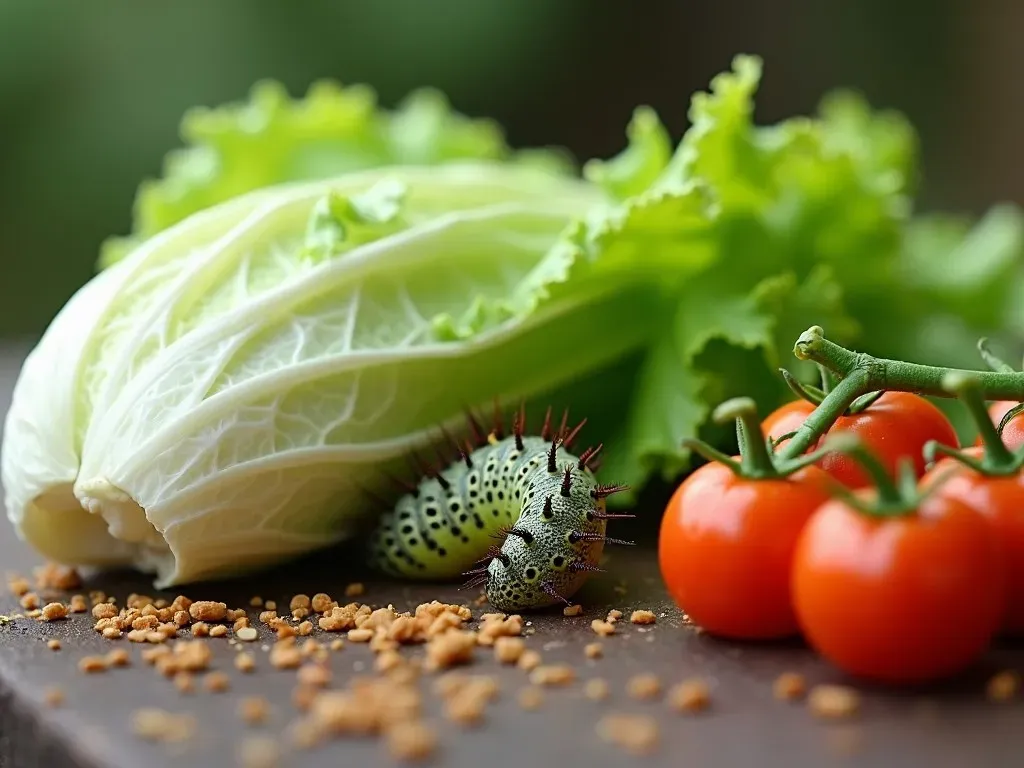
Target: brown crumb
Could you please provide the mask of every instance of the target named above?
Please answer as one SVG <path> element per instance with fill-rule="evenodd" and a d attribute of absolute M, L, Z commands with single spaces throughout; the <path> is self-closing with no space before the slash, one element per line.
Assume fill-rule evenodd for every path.
<path fill-rule="evenodd" d="M 106 602 L 102 602 L 93 606 L 92 611 L 92 616 L 97 619 L 112 619 L 118 615 L 118 609 L 112 603 Z"/>
<path fill-rule="evenodd" d="M 264 601 L 262 597 L 258 596 L 255 596 L 251 598 L 249 603 L 251 607 L 262 607 Z"/>
<path fill-rule="evenodd" d="M 655 751 L 659 743 L 659 732 L 656 720 L 650 716 L 626 714 L 608 714 L 597 723 L 596 730 L 599 737 L 606 742 L 614 744 L 635 755 L 649 755 Z"/>
<path fill-rule="evenodd" d="M 107 667 L 106 658 L 99 656 L 88 656 L 81 659 L 78 664 L 79 670 L 85 673 L 93 673 L 106 671 Z"/>
<path fill-rule="evenodd" d="M 450 629 L 435 637 L 427 644 L 426 653 L 427 666 L 433 669 L 441 669 L 470 662 L 473 657 L 473 653 L 477 640 L 473 633 L 459 631 L 455 629 Z"/>
<path fill-rule="evenodd" d="M 606 622 L 614 624 L 621 618 L 623 614 L 622 612 L 616 609 L 611 609 L 607 615 Z"/>
<path fill-rule="evenodd" d="M 554 665 L 539 666 L 532 670 L 530 677 L 530 681 L 536 685 L 554 686 L 561 685 L 567 685 L 575 681 L 576 677 L 574 669 L 570 666 L 566 664 L 552 664 Z"/>
<path fill-rule="evenodd" d="M 536 686 L 531 685 L 521 689 L 518 695 L 518 703 L 522 709 L 530 711 L 539 709 L 543 705 L 544 699 L 543 690 Z"/>
<path fill-rule="evenodd" d="M 356 642 L 361 643 L 368 642 L 373 638 L 374 634 L 373 629 L 364 628 L 350 629 L 347 634 L 347 637 L 350 642 Z"/>
<path fill-rule="evenodd" d="M 584 686 L 584 695 L 589 699 L 596 701 L 603 700 L 607 698 L 610 692 L 610 687 L 606 681 L 600 678 L 594 678 L 587 681 Z"/>
<path fill-rule="evenodd" d="M 8 581 L 8 588 L 11 593 L 20 598 L 31 591 L 31 585 L 29 581 L 23 577 L 15 576 Z"/>
<path fill-rule="evenodd" d="M 518 667 L 524 670 L 529 671 L 533 670 L 541 664 L 542 658 L 539 652 L 532 650 L 525 650 L 521 655 L 517 663 Z"/>
<path fill-rule="evenodd" d="M 424 761 L 433 756 L 438 749 L 439 741 L 436 732 L 421 721 L 406 721 L 397 723 L 388 728 L 386 732 L 386 743 L 389 752 L 394 759 L 406 762 L 417 762 Z"/>
<path fill-rule="evenodd" d="M 250 725 L 260 724 L 266 721 L 270 714 L 271 708 L 269 702 L 264 697 L 258 696 L 249 696 L 242 699 L 239 703 L 238 712 L 241 719 L 246 723 Z"/>
<path fill-rule="evenodd" d="M 240 640 L 246 642 L 252 642 L 258 639 L 258 632 L 254 627 L 245 626 L 236 630 L 236 637 Z"/>
<path fill-rule="evenodd" d="M 309 610 L 311 607 L 311 599 L 308 595 L 302 594 L 297 594 L 291 598 L 289 605 L 289 610 L 294 612 L 296 610 Z"/>
<path fill-rule="evenodd" d="M 28 592 L 21 597 L 19 602 L 22 608 L 26 610 L 32 610 L 40 608 L 40 598 L 35 592 Z"/>
<path fill-rule="evenodd" d="M 188 694 L 194 692 L 194 682 L 192 673 L 188 672 L 179 672 L 174 675 L 174 684 L 176 689 L 183 694 Z"/>
<path fill-rule="evenodd" d="M 608 621 L 602 621 L 598 619 L 594 619 L 591 623 L 591 629 L 597 634 L 604 636 L 615 634 L 616 630 L 614 624 Z"/>
<path fill-rule="evenodd" d="M 233 624 L 232 629 L 237 635 L 238 631 L 245 628 L 249 627 L 249 620 L 247 616 L 243 616 L 236 619 Z"/>
<path fill-rule="evenodd" d="M 293 705 L 298 711 L 305 712 L 309 711 L 320 694 L 319 690 L 311 686 L 300 684 L 293 689 L 291 699 Z"/>
<path fill-rule="evenodd" d="M 243 608 L 239 608 L 237 609 L 230 609 L 226 611 L 225 616 L 226 622 L 233 623 L 237 622 L 243 618 L 247 620 L 247 611 Z"/>
<path fill-rule="evenodd" d="M 301 666 L 302 662 L 302 656 L 300 651 L 292 644 L 278 642 L 272 648 L 270 655 L 270 661 L 271 665 L 278 669 L 295 669 Z"/>
<path fill-rule="evenodd" d="M 331 641 L 329 645 L 330 651 L 341 651 L 344 647 L 344 641 L 338 638 Z"/>
<path fill-rule="evenodd" d="M 239 653 L 233 661 L 235 668 L 242 672 L 247 673 L 255 670 L 255 661 L 252 655 L 247 653 Z"/>
<path fill-rule="evenodd" d="M 563 615 L 569 617 L 579 616 L 582 612 L 582 606 L 578 604 L 567 606 L 563 609 Z"/>
<path fill-rule="evenodd" d="M 86 597 L 80 594 L 77 594 L 70 597 L 69 608 L 70 613 L 83 613 L 88 612 L 89 606 Z"/>
<path fill-rule="evenodd" d="M 227 691 L 230 687 L 230 679 L 226 673 L 219 671 L 213 671 L 206 674 L 204 678 L 204 686 L 208 691 L 218 693 Z"/>
<path fill-rule="evenodd" d="M 603 656 L 603 648 L 600 643 L 593 642 L 586 645 L 584 649 L 584 652 L 587 658 L 592 659 L 596 659 Z"/>
<path fill-rule="evenodd" d="M 317 664 L 308 664 L 303 666 L 298 670 L 297 677 L 300 684 L 321 688 L 326 687 L 331 683 L 332 675 L 330 668 Z"/>
<path fill-rule="evenodd" d="M 208 636 L 210 632 L 210 628 L 208 624 L 204 622 L 197 622 L 193 624 L 192 623 L 191 632 L 194 637 L 199 638 Z"/>
<path fill-rule="evenodd" d="M 363 583 L 356 582 L 347 585 L 344 592 L 346 597 L 351 597 L 363 595 L 365 592 L 365 588 Z"/>
<path fill-rule="evenodd" d="M 185 627 L 190 623 L 191 619 L 190 614 L 184 610 L 179 610 L 174 613 L 172 619 L 175 624 L 180 627 Z"/>
<path fill-rule="evenodd" d="M 525 650 L 525 643 L 521 638 L 515 637 L 500 637 L 495 640 L 494 649 L 495 657 L 498 662 L 504 664 L 514 664 L 519 660 Z"/>
<path fill-rule="evenodd" d="M 300 623 L 297 628 L 298 634 L 301 636 L 308 636 L 312 634 L 314 629 L 313 623 L 307 620 Z"/>
<path fill-rule="evenodd" d="M 242 742 L 238 748 L 237 760 L 241 768 L 276 768 L 280 761 L 280 748 L 276 741 L 270 737 L 261 736 L 248 738 Z"/>
<path fill-rule="evenodd" d="M 49 562 L 35 569 L 34 573 L 37 587 L 42 590 L 48 590 L 69 591 L 80 588 L 82 584 L 81 577 L 75 568 Z"/>
<path fill-rule="evenodd" d="M 191 604 L 189 608 L 189 612 L 193 620 L 204 622 L 218 622 L 222 621 L 226 618 L 227 610 L 226 604 L 222 602 L 212 601 L 196 601 Z"/>
<path fill-rule="evenodd" d="M 117 628 L 113 626 L 108 626 L 102 630 L 102 635 L 105 639 L 112 640 L 118 639 L 122 636 L 122 632 Z"/>
<path fill-rule="evenodd" d="M 276 601 L 270 600 L 265 600 L 264 607 L 267 611 L 276 612 L 277 606 Z"/>
<path fill-rule="evenodd" d="M 380 653 L 377 657 L 375 663 L 375 667 L 378 671 L 387 672 L 394 670 L 403 665 L 404 662 L 402 656 L 396 651 L 392 650 Z"/>
<path fill-rule="evenodd" d="M 1007 701 L 1015 697 L 1020 687 L 1020 675 L 1016 672 L 1012 670 L 1004 670 L 994 675 L 988 682 L 986 688 L 986 694 L 988 699 L 994 701 Z"/>
<path fill-rule="evenodd" d="M 54 708 L 62 706 L 65 700 L 64 692 L 60 688 L 52 687 L 46 690 L 44 694 L 44 703 L 49 707 Z"/>
<path fill-rule="evenodd" d="M 125 667 L 130 665 L 130 655 L 126 649 L 122 647 L 123 648 L 117 648 L 107 653 L 105 657 L 107 665 L 111 667 Z"/>
<path fill-rule="evenodd" d="M 858 693 L 853 689 L 847 686 L 822 684 L 816 686 L 810 690 L 808 697 L 808 704 L 813 714 L 822 718 L 845 718 L 855 715 L 859 709 L 860 702 Z"/>
<path fill-rule="evenodd" d="M 311 607 L 314 612 L 321 614 L 331 610 L 335 605 L 333 600 L 328 594 L 322 593 L 316 593 L 311 600 Z"/>
<path fill-rule="evenodd" d="M 806 684 L 803 676 L 797 673 L 791 672 L 781 673 L 775 681 L 773 687 L 773 693 L 775 698 L 783 700 L 792 700 L 800 698 L 806 693 Z"/>
<path fill-rule="evenodd" d="M 228 633 L 228 629 L 225 625 L 221 625 L 212 626 L 209 631 L 209 636 L 212 638 L 218 638 L 226 636 Z"/>
<path fill-rule="evenodd" d="M 660 695 L 662 688 L 661 682 L 657 676 L 651 673 L 643 673 L 631 677 L 627 683 L 627 691 L 630 697 L 637 699 L 647 700 L 656 698 Z"/>
<path fill-rule="evenodd" d="M 446 717 L 450 720 L 464 726 L 476 726 L 482 721 L 489 697 L 471 686 L 467 685 L 459 690 L 446 700 L 444 709 Z"/>
<path fill-rule="evenodd" d="M 679 712 L 691 712 L 702 711 L 708 708 L 710 704 L 710 691 L 707 683 L 699 679 L 694 679 L 682 682 L 672 687 L 668 693 L 668 702 L 670 707 Z"/>
<path fill-rule="evenodd" d="M 173 648 L 174 658 L 179 668 L 191 671 L 203 671 L 207 669 L 212 658 L 212 652 L 207 644 L 197 640 L 190 641 L 178 641 Z"/>
<path fill-rule="evenodd" d="M 633 611 L 630 617 L 631 623 L 639 625 L 646 625 L 656 623 L 656 615 L 651 611 L 642 609 Z"/>
<path fill-rule="evenodd" d="M 47 642 L 47 646 L 50 650 L 57 651 L 61 650 L 62 646 L 59 640 L 56 639 L 52 639 Z"/>
<path fill-rule="evenodd" d="M 194 716 L 189 714 L 175 714 L 156 708 L 148 707 L 134 711 L 132 719 L 132 727 L 136 735 L 146 740 L 161 742 L 181 742 L 191 739 L 196 729 L 197 724 Z"/>

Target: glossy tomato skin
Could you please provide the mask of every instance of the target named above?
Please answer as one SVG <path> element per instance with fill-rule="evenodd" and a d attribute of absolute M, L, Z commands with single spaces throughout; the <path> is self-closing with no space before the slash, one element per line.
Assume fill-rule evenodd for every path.
<path fill-rule="evenodd" d="M 1015 451 L 1024 446 L 1024 412 L 1014 417 L 1005 427 L 1002 434 L 1003 442 L 1011 451 Z M 998 426 L 1004 415 L 1012 408 L 1019 404 L 1015 401 L 998 401 L 989 406 L 989 414 L 994 424 Z M 975 440 L 975 446 L 981 446 L 983 442 L 980 436 Z"/>
<path fill-rule="evenodd" d="M 884 684 L 917 684 L 944 678 L 964 670 L 982 655 L 996 635 L 1005 612 L 1006 576 L 1002 548 L 989 522 L 961 501 L 941 496 L 931 496 L 922 501 L 915 515 L 885 518 L 868 516 L 835 499 L 825 504 L 815 514 L 801 533 L 794 557 L 792 579 L 794 607 L 806 640 L 818 653 L 849 674 Z"/>
<path fill-rule="evenodd" d="M 799 399 L 783 404 L 765 418 L 762 424 L 762 429 L 765 436 L 777 440 L 782 436 L 797 430 L 814 410 L 815 406 L 807 400 Z M 820 438 L 816 444 L 808 448 L 808 452 L 815 449 L 822 442 Z"/>
<path fill-rule="evenodd" d="M 861 412 L 839 418 L 829 432 L 847 432 L 857 435 L 866 447 L 880 460 L 891 476 L 895 476 L 901 457 L 908 456 L 913 459 L 917 477 L 921 477 L 926 470 L 923 452 L 924 445 L 932 439 L 950 447 L 959 447 L 957 434 L 952 424 L 937 406 L 922 397 L 909 393 L 889 391 Z M 871 485 L 871 480 L 855 460 L 843 454 L 829 454 L 822 459 L 819 466 L 842 484 L 851 489 L 863 488 Z"/>
<path fill-rule="evenodd" d="M 668 505 L 662 521 L 659 539 L 659 564 L 668 592 L 691 620 L 712 635 L 739 640 L 768 640 L 795 636 L 800 633 L 791 602 L 789 578 L 792 554 L 798 536 L 810 515 L 828 498 L 827 479 L 816 467 L 809 467 L 786 479 L 754 480 L 739 478 L 723 464 L 709 463 L 699 468 L 679 486 Z"/>
<path fill-rule="evenodd" d="M 1002 635 L 1024 637 L 1024 473 L 1019 472 L 1012 475 L 987 477 L 950 459 L 944 459 L 935 465 L 921 481 L 923 486 L 927 487 L 937 482 L 935 494 L 958 500 L 971 507 L 989 520 L 1004 548 L 1007 571 L 1006 609 L 1002 624 Z M 981 459 L 982 451 L 976 447 L 963 451 L 969 456 Z"/>

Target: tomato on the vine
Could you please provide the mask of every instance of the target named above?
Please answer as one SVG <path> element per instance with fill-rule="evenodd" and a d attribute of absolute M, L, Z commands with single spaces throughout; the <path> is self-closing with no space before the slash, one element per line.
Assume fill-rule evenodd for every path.
<path fill-rule="evenodd" d="M 837 497 L 819 508 L 802 531 L 794 554 L 792 576 L 794 608 L 807 642 L 819 653 L 849 674 L 885 683 L 921 683 L 956 674 L 976 661 L 988 648 L 1005 614 L 1006 582 L 1004 550 L 990 523 L 964 502 L 951 496 L 935 494 L 894 501 L 895 486 L 889 487 L 888 498 L 879 503 L 879 493 L 867 488 L 853 492 L 865 506 L 877 503 L 874 512 Z"/>
<path fill-rule="evenodd" d="M 783 404 L 776 409 L 762 421 L 762 430 L 766 438 L 770 438 L 774 441 L 799 429 L 808 416 L 813 412 L 816 406 L 812 403 L 803 399 L 796 399 Z M 816 444 L 810 447 L 808 451 L 814 450 L 820 442 L 820 437 Z"/>
<path fill-rule="evenodd" d="M 1007 424 L 1002 433 L 1003 442 L 1012 452 L 1024 447 L 1024 412 L 1013 417 Z M 1009 410 L 1020 403 L 1013 401 L 998 401 L 989 406 L 988 411 L 993 423 L 997 426 Z M 975 442 L 975 446 L 980 446 L 984 443 L 980 434 Z"/>
<path fill-rule="evenodd" d="M 1024 473 L 1018 471 L 1012 474 L 988 476 L 950 458 L 945 458 L 936 463 L 921 481 L 922 487 L 935 486 L 934 495 L 959 501 L 985 516 L 994 528 L 1005 550 L 1007 570 L 1006 608 L 1002 624 L 1003 634 L 1019 636 L 1024 635 Z M 963 455 L 978 460 L 984 457 L 984 449 L 973 447 L 962 451 Z"/>

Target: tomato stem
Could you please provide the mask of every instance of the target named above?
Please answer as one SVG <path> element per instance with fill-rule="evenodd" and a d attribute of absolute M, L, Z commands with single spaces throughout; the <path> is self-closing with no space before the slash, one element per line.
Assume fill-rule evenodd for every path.
<path fill-rule="evenodd" d="M 778 477 L 779 475 L 763 434 L 757 412 L 756 403 L 750 398 L 741 397 L 728 400 L 719 405 L 713 413 L 713 418 L 718 424 L 732 420 L 736 421 L 743 476 L 751 478 Z"/>
<path fill-rule="evenodd" d="M 827 393 L 814 387 L 802 383 L 787 370 L 783 368 L 779 368 L 780 372 L 791 391 L 799 398 L 817 406 L 823 401 Z"/>
<path fill-rule="evenodd" d="M 868 515 L 884 517 L 904 515 L 914 511 L 922 498 L 918 490 L 917 478 L 912 459 L 904 457 L 899 461 L 895 481 L 890 475 L 876 455 L 866 447 L 858 437 L 849 433 L 838 433 L 828 437 L 822 448 L 828 452 L 844 454 L 857 462 L 870 477 L 875 494 L 874 498 L 855 493 L 836 483 L 832 493 L 850 506 Z"/>
<path fill-rule="evenodd" d="M 980 338 L 977 344 L 977 348 L 981 357 L 988 366 L 994 371 L 1008 373 L 1016 372 L 1013 368 L 992 352 L 989 347 L 987 338 Z"/>

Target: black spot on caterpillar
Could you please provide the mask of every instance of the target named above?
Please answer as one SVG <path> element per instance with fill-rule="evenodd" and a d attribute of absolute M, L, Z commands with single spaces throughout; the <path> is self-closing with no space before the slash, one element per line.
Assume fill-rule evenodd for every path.
<path fill-rule="evenodd" d="M 585 422 L 568 430 L 566 413 L 558 430 L 552 430 L 550 407 L 539 436 L 525 436 L 525 414 L 522 406 L 513 421 L 512 434 L 507 436 L 497 406 L 493 428 L 486 434 L 473 414 L 466 414 L 471 437 L 464 446 L 445 432 L 449 445 L 457 454 L 456 458 L 437 453 L 443 467 L 433 470 L 420 464 L 415 467 L 421 479 L 380 520 L 370 538 L 370 565 L 400 579 L 443 580 L 468 575 L 467 589 L 484 586 L 489 605 L 500 611 L 524 611 L 566 602 L 598 568 L 605 543 L 631 544 L 605 536 L 608 519 L 635 517 L 629 514 L 608 514 L 604 499 L 626 487 L 598 485 L 594 475 L 600 445 L 574 456 L 570 446 Z"/>

